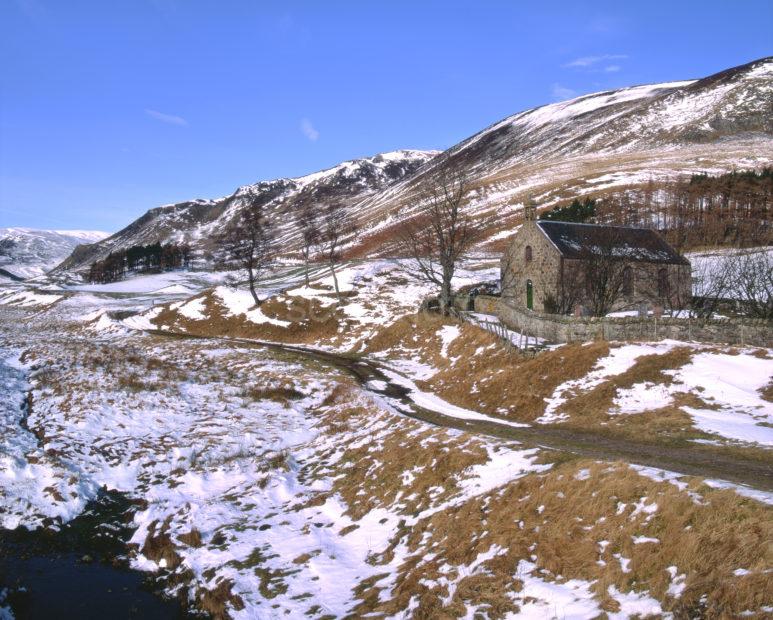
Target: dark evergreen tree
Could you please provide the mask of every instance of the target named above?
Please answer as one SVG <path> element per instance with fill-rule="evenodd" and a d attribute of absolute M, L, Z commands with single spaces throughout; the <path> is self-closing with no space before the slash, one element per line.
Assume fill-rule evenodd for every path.
<path fill-rule="evenodd" d="M 585 222 L 594 217 L 596 213 L 596 200 L 591 198 L 586 198 L 582 203 L 579 199 L 575 198 L 569 205 L 556 207 L 549 211 L 541 214 L 539 219 L 544 220 L 571 222 Z"/>
<path fill-rule="evenodd" d="M 165 271 L 182 268 L 187 269 L 190 265 L 191 248 L 186 244 L 162 244 L 157 242 L 152 244 L 132 246 L 126 249 L 111 253 L 104 259 L 91 264 L 87 277 L 90 282 L 105 283 L 121 280 L 129 273 L 136 274 Z"/>

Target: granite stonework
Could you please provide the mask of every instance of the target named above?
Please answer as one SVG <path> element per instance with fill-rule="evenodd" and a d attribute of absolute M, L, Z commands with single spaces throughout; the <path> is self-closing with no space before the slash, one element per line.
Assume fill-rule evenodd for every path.
<path fill-rule="evenodd" d="M 733 318 L 711 319 L 656 317 L 580 317 L 542 313 L 519 307 L 499 297 L 480 295 L 474 299 L 474 308 L 476 312 L 496 315 L 506 326 L 515 331 L 544 339 L 549 342 L 561 343 L 602 339 L 612 341 L 658 341 L 667 339 L 748 346 L 773 347 L 773 322 L 767 319 Z"/>
<path fill-rule="evenodd" d="M 584 296 L 582 253 L 576 244 L 559 245 L 550 238 L 558 226 L 580 228 L 587 232 L 595 232 L 602 239 L 607 233 L 609 243 L 619 244 L 621 254 L 625 257 L 625 251 L 630 250 L 631 259 L 623 259 L 630 270 L 630 288 L 618 297 L 611 306 L 612 311 L 634 309 L 644 305 L 683 308 L 689 300 L 692 288 L 690 264 L 663 240 L 655 230 L 543 222 L 527 218 L 512 240 L 500 262 L 502 297 L 517 307 L 528 308 L 531 295 L 531 309 L 548 312 L 558 299 L 566 299 L 566 291 L 574 286 L 577 307 L 588 307 L 592 305 Z M 661 278 L 665 278 L 665 288 L 660 283 Z"/>

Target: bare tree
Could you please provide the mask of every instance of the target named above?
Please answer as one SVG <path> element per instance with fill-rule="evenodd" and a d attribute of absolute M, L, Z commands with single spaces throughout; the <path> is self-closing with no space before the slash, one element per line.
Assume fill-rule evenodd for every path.
<path fill-rule="evenodd" d="M 440 288 L 440 310 L 443 315 L 449 314 L 452 297 L 452 280 L 459 261 L 463 259 L 480 236 L 484 224 L 462 212 L 471 186 L 464 174 L 449 175 L 444 173 L 438 178 L 435 186 L 422 196 L 417 215 L 403 224 L 397 233 L 396 244 L 399 252 L 412 258 L 412 273 L 421 279 Z"/>
<path fill-rule="evenodd" d="M 307 287 L 310 285 L 309 274 L 309 266 L 312 250 L 318 245 L 321 233 L 320 228 L 319 215 L 312 202 L 307 202 L 303 207 L 296 212 L 296 222 L 301 234 L 301 252 L 304 262 L 304 280 Z"/>
<path fill-rule="evenodd" d="M 273 227 L 267 216 L 265 205 L 248 197 L 248 202 L 231 225 L 218 237 L 217 242 L 227 261 L 246 270 L 248 278 L 249 289 L 256 305 L 262 304 L 255 288 L 272 264 L 275 257 L 275 239 Z"/>
<path fill-rule="evenodd" d="M 356 232 L 356 223 L 348 214 L 343 204 L 338 202 L 334 202 L 329 204 L 322 216 L 322 224 L 320 232 L 316 238 L 318 247 L 328 265 L 332 275 L 336 294 L 341 302 L 341 295 L 336 270 L 336 266 L 342 261 L 342 246 L 346 237 Z"/>
<path fill-rule="evenodd" d="M 727 261 L 718 258 L 707 257 L 703 259 L 693 260 L 691 270 L 692 286 L 694 294 L 689 301 L 689 306 L 692 316 L 710 318 L 725 303 L 730 292 L 730 270 Z"/>
<path fill-rule="evenodd" d="M 577 263 L 566 261 L 563 265 L 558 277 L 558 284 L 555 288 L 556 294 L 549 293 L 545 294 L 544 304 L 546 312 L 554 314 L 571 314 L 583 300 L 585 295 L 584 284 L 585 280 L 584 265 Z M 550 274 L 544 272 L 541 276 L 541 290 L 549 291 L 553 288 Z"/>
<path fill-rule="evenodd" d="M 757 318 L 773 318 L 773 254 L 767 251 L 742 251 L 736 250 L 733 254 L 709 256 L 693 261 L 692 277 L 695 288 L 695 295 L 692 300 L 691 308 L 697 317 L 710 317 L 716 312 L 733 309 L 745 315 Z"/>
<path fill-rule="evenodd" d="M 563 285 L 569 289 L 576 286 L 580 275 L 585 290 L 583 298 L 587 301 L 589 310 L 593 316 L 605 316 L 621 298 L 627 295 L 630 284 L 634 279 L 637 266 L 637 251 L 629 246 L 622 237 L 619 229 L 613 227 L 593 228 L 589 227 L 586 232 L 587 238 L 583 240 L 576 265 L 566 269 L 563 279 Z"/>
<path fill-rule="evenodd" d="M 758 318 L 773 319 L 773 255 L 766 250 L 760 251 L 739 253 L 731 257 L 728 261 L 729 277 L 734 295 L 739 301 L 745 314 Z"/>

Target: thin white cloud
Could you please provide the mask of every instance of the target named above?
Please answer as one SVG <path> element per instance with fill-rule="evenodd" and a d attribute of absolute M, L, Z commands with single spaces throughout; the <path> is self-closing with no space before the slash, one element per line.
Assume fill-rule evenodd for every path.
<path fill-rule="evenodd" d="M 30 20 L 36 22 L 45 18 L 47 14 L 45 7 L 36 0 L 15 0 L 15 3 L 18 9 Z"/>
<path fill-rule="evenodd" d="M 149 109 L 144 109 L 145 113 L 152 118 L 165 123 L 174 125 L 179 126 L 187 126 L 188 124 L 187 120 L 179 116 L 167 114 L 155 110 Z"/>
<path fill-rule="evenodd" d="M 621 69 L 620 65 L 616 65 L 612 64 L 614 65 L 609 65 L 604 68 L 604 72 L 609 73 L 617 72 L 621 70 Z"/>
<path fill-rule="evenodd" d="M 623 26 L 623 22 L 616 17 L 608 15 L 597 15 L 588 23 L 587 30 L 592 33 L 599 34 L 606 34 L 619 33 Z"/>
<path fill-rule="evenodd" d="M 551 93 L 553 98 L 557 100 L 564 100 L 573 98 L 578 94 L 575 90 L 568 88 L 557 83 L 554 83 L 551 88 Z"/>
<path fill-rule="evenodd" d="M 629 57 L 624 54 L 602 54 L 604 55 L 586 56 L 577 58 L 563 65 L 564 68 L 588 68 L 598 64 L 599 63 L 607 61 L 627 59 Z"/>
<path fill-rule="evenodd" d="M 318 130 L 314 127 L 311 121 L 307 118 L 303 118 L 300 123 L 300 128 L 301 132 L 305 135 L 308 140 L 313 142 L 317 141 L 320 135 Z"/>

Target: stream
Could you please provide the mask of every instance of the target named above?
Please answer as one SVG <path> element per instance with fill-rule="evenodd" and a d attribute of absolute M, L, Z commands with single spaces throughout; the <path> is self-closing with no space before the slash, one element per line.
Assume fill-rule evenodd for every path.
<path fill-rule="evenodd" d="M 3 605 L 8 605 L 17 620 L 37 620 L 57 618 L 100 619 L 122 620 L 127 619 L 164 620 L 190 618 L 178 601 L 165 599 L 160 596 L 160 588 L 154 587 L 152 575 L 129 569 L 125 559 L 126 543 L 132 530 L 127 522 L 132 505 L 121 493 L 103 492 L 89 503 L 83 513 L 56 531 L 43 528 L 31 531 L 21 527 L 14 530 L 0 530 L 0 591 L 6 589 L 6 600 L 0 603 L 0 619 Z"/>
<path fill-rule="evenodd" d="M 153 575 L 128 569 L 126 542 L 131 536 L 132 502 L 120 493 L 102 492 L 79 516 L 55 531 L 45 528 L 29 531 L 23 528 L 0 530 L 0 620 L 5 620 L 4 612 L 9 606 L 16 619 L 70 618 L 89 619 L 179 619 L 192 617 L 179 602 L 164 599 Z M 519 442 L 524 444 L 604 460 L 620 460 L 684 474 L 722 479 L 764 491 L 773 491 L 773 464 L 752 459 L 736 452 L 715 450 L 702 446 L 684 446 L 641 441 L 633 441 L 559 427 L 516 426 L 488 419 L 466 419 L 423 407 L 416 403 L 412 384 L 394 381 L 396 373 L 383 362 L 300 346 L 238 338 L 219 338 L 149 329 L 148 334 L 154 337 L 209 340 L 267 349 L 304 360 L 325 364 L 353 376 L 362 387 L 399 413 L 431 424 Z M 19 383 L 18 370 L 6 366 L 1 358 L 0 380 Z"/>
<path fill-rule="evenodd" d="M 57 528 L 41 528 L 29 530 L 22 526 L 12 530 L 0 528 L 0 619 L 39 620 L 56 618 L 101 619 L 121 620 L 128 619 L 169 620 L 189 617 L 179 602 L 159 597 L 160 588 L 153 584 L 153 575 L 128 569 L 126 542 L 134 532 L 131 523 L 132 502 L 120 493 L 102 491 L 78 517 Z M 26 406 L 24 395 L 29 387 L 26 374 L 13 351 L 0 347 L 0 456 L 15 460 L 37 444 L 37 438 L 26 429 Z"/>

